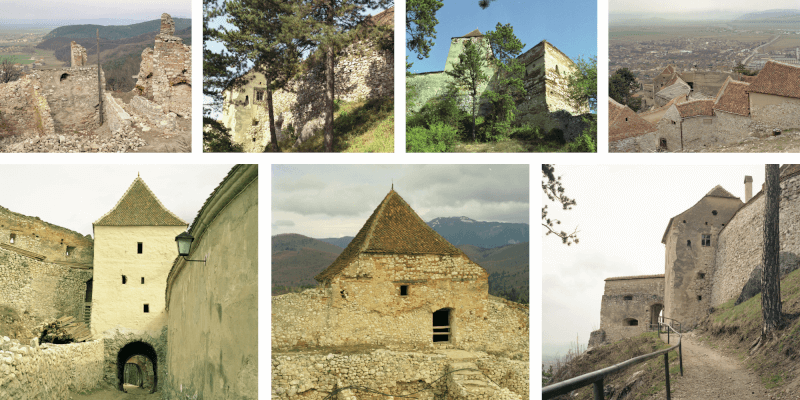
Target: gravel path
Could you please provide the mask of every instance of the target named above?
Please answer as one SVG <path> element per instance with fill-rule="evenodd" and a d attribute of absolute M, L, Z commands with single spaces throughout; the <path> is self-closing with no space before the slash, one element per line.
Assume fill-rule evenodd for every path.
<path fill-rule="evenodd" d="M 765 400 L 770 398 L 757 376 L 752 372 L 748 370 L 737 360 L 708 347 L 700 342 L 691 334 L 686 334 L 682 340 L 684 376 L 671 377 L 672 399 L 677 400 L 733 399 L 748 400 Z M 663 389 L 661 392 L 653 396 L 652 399 L 662 399 L 666 397 Z M 662 337 L 666 342 L 666 334 Z"/>

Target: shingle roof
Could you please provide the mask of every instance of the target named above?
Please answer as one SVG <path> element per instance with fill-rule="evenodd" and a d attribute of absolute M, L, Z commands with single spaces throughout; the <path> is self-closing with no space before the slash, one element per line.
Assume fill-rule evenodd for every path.
<path fill-rule="evenodd" d="M 316 281 L 323 282 L 329 280 L 338 274 L 362 253 L 464 255 L 461 251 L 446 240 L 426 224 L 395 191 L 391 190 L 375 210 L 355 237 L 335 261 L 327 268 L 315 277 Z"/>
<path fill-rule="evenodd" d="M 479 31 L 480 30 L 476 28 L 476 29 L 463 36 L 464 37 L 476 37 L 485 36 Z"/>
<path fill-rule="evenodd" d="M 660 73 L 663 74 L 673 74 L 675 71 L 673 66 L 669 65 Z"/>
<path fill-rule="evenodd" d="M 185 226 L 188 224 L 166 209 L 141 178 L 137 177 L 122 197 L 112 209 L 93 224 L 95 226 Z"/>
<path fill-rule="evenodd" d="M 709 196 L 712 197 L 719 197 L 732 198 L 736 199 L 739 198 L 729 192 L 719 185 L 717 185 L 703 197 Z"/>
<path fill-rule="evenodd" d="M 757 76 L 753 76 L 743 75 L 740 77 L 740 81 L 744 82 L 751 83 L 755 80 Z"/>
<path fill-rule="evenodd" d="M 714 99 L 704 99 L 702 100 L 696 100 L 687 102 L 677 105 L 677 108 L 681 116 L 681 117 L 685 118 L 697 116 L 713 116 Z"/>
<path fill-rule="evenodd" d="M 800 98 L 800 66 L 795 66 L 781 63 L 770 60 L 764 66 L 752 82 L 747 90 L 749 92 L 759 93 L 796 98 Z"/>
<path fill-rule="evenodd" d="M 609 141 L 616 141 L 632 137 L 640 136 L 658 130 L 655 125 L 643 119 L 628 107 L 621 104 L 610 98 L 609 99 Z"/>
<path fill-rule="evenodd" d="M 750 115 L 749 102 L 749 97 L 746 91 L 750 84 L 744 82 L 736 81 L 728 77 L 718 93 L 714 104 L 713 109 L 727 112 L 744 116 Z"/>

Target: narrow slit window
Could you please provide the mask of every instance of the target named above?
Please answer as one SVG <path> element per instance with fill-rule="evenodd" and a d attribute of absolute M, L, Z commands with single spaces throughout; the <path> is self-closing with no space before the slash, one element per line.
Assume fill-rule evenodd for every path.
<path fill-rule="evenodd" d="M 144 284 L 145 282 L 145 278 L 143 277 L 141 277 L 141 284 Z"/>
<path fill-rule="evenodd" d="M 143 252 L 143 242 L 138 242 L 137 245 L 137 254 L 142 254 Z"/>
<path fill-rule="evenodd" d="M 9 242 L 12 244 L 14 244 L 16 239 L 16 234 L 12 233 L 10 235 Z"/>
<path fill-rule="evenodd" d="M 400 288 L 400 295 L 403 296 L 407 296 L 408 294 L 408 285 L 401 285 Z"/>
<path fill-rule="evenodd" d="M 144 313 L 149 313 L 149 304 L 144 304 L 144 305 L 143 309 Z"/>
<path fill-rule="evenodd" d="M 124 275 L 122 275 L 122 284 L 126 284 L 127 282 L 127 277 Z"/>

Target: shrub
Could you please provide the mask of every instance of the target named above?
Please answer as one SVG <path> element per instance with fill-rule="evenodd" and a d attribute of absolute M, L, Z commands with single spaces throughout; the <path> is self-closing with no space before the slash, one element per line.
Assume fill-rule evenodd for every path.
<path fill-rule="evenodd" d="M 457 129 L 444 123 L 438 122 L 429 129 L 420 126 L 408 127 L 406 136 L 408 152 L 451 152 L 456 142 L 458 134 Z"/>
<path fill-rule="evenodd" d="M 597 152 L 597 145 L 596 140 L 591 136 L 585 132 L 584 132 L 573 141 L 567 144 L 565 148 L 567 152 Z"/>

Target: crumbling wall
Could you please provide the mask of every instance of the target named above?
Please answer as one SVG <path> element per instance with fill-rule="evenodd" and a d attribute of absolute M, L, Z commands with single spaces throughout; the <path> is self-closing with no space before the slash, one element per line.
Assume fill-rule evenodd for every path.
<path fill-rule="evenodd" d="M 165 129 L 173 129 L 177 127 L 176 116 L 167 113 L 165 107 L 141 96 L 134 96 L 131 100 L 129 105 L 134 113 L 142 117 L 158 128 Z"/>
<path fill-rule="evenodd" d="M 600 330 L 604 331 L 604 342 L 613 342 L 640 334 L 648 329 L 650 324 L 658 323 L 653 317 L 658 317 L 657 311 L 663 308 L 664 302 L 664 292 L 665 284 L 664 275 L 654 275 L 652 276 L 642 276 L 611 278 L 606 279 L 604 292 L 601 304 L 601 319 Z M 633 320 L 637 321 L 635 325 L 630 325 Z"/>
<path fill-rule="evenodd" d="M 0 337 L 0 399 L 45 399 L 62 400 L 71 399 L 71 392 L 86 391 L 98 386 L 102 379 L 103 340 L 96 340 L 82 343 L 62 344 L 38 344 L 38 339 L 32 339 L 29 344 L 24 345 L 15 340 L 11 340 L 6 337 Z"/>
<path fill-rule="evenodd" d="M 191 234 L 196 238 L 192 245 L 192 251 L 186 258 L 196 260 L 211 255 L 206 263 L 178 260 L 167 279 L 168 335 L 169 348 L 167 358 L 169 374 L 162 389 L 167 398 L 199 398 L 214 399 L 223 398 L 254 399 L 258 397 L 258 169 L 255 164 L 235 167 L 206 203 L 192 226 Z M 227 384 L 218 385 L 221 380 Z"/>
<path fill-rule="evenodd" d="M 725 143 L 733 143 L 741 141 L 749 136 L 747 135 L 751 130 L 750 119 L 749 117 L 718 110 L 714 110 L 716 117 L 715 126 L 716 124 L 716 133 L 719 140 Z"/>
<path fill-rule="evenodd" d="M 763 240 L 764 202 L 763 192 L 759 192 L 745 205 L 740 209 L 720 233 L 715 262 L 716 271 L 713 277 L 713 287 L 711 295 L 711 306 L 717 306 L 731 299 L 739 296 L 752 271 L 762 264 Z M 782 256 L 792 255 L 797 257 L 800 253 L 800 177 L 795 170 L 781 177 L 780 220 L 780 251 Z"/>
<path fill-rule="evenodd" d="M 99 126 L 99 104 L 97 66 L 45 70 L 36 70 L 30 74 L 36 80 L 41 88 L 41 92 L 47 100 L 53 120 L 55 133 L 71 134 L 94 130 Z M 101 68 L 101 88 L 105 91 L 105 79 Z"/>
<path fill-rule="evenodd" d="M 5 244 L 40 255 L 48 262 L 58 262 L 84 264 L 90 267 L 93 260 L 93 241 L 89 234 L 85 236 L 71 230 L 45 222 L 38 218 L 16 213 L 0 206 L 0 244 Z"/>
<path fill-rule="evenodd" d="M 16 249 L 12 246 L 1 244 L 0 249 L 0 302 L 11 305 L 20 312 L 28 312 L 36 322 L 67 316 L 71 316 L 82 322 L 84 315 L 84 303 L 86 291 L 86 282 L 92 278 L 92 270 L 76 268 L 65 265 L 40 261 L 35 254 Z"/>
<path fill-rule="evenodd" d="M 134 91 L 161 106 L 164 114 L 173 113 L 180 117 L 191 118 L 191 47 L 183 44 L 183 40 L 174 35 L 174 22 L 168 14 L 161 14 L 161 31 L 156 37 L 153 49 L 145 49 L 142 53 L 142 60 Z"/>
<path fill-rule="evenodd" d="M 720 144 L 717 139 L 715 122 L 717 117 L 713 116 L 702 115 L 700 116 L 686 118 L 681 122 L 683 142 L 683 149 L 702 150 L 708 146 L 714 146 Z"/>
<path fill-rule="evenodd" d="M 104 104 L 105 121 L 109 126 L 112 132 L 120 130 L 131 126 L 131 117 L 110 93 L 105 92 L 103 106 Z"/>
<path fill-rule="evenodd" d="M 779 129 L 800 128 L 800 99 L 749 92 L 751 117 L 755 121 L 757 121 L 771 129 Z"/>
<path fill-rule="evenodd" d="M 29 75 L 15 81 L 0 85 L 0 138 L 17 135 L 52 135 L 54 131 L 54 123 L 47 97 L 43 96 L 40 84 L 36 79 Z"/>
<path fill-rule="evenodd" d="M 70 46 L 71 47 L 70 60 L 70 67 L 81 67 L 86 66 L 87 62 L 87 53 L 85 48 L 79 44 L 72 40 Z"/>

